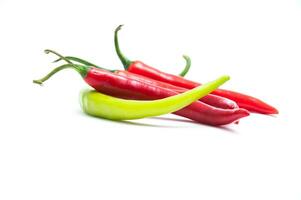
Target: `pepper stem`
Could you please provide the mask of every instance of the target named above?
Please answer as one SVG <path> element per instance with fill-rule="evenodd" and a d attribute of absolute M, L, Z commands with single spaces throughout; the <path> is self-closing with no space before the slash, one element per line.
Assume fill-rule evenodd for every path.
<path fill-rule="evenodd" d="M 189 56 L 185 55 L 183 55 L 184 60 L 185 58 L 186 63 L 185 67 L 181 73 L 178 75 L 184 77 L 188 72 L 190 68 L 191 64 L 191 60 Z"/>
<path fill-rule="evenodd" d="M 58 53 L 52 50 L 48 49 L 47 49 L 43 51 L 47 54 L 51 53 L 54 54 L 60 58 L 60 60 L 63 60 L 70 64 L 73 64 L 70 60 Z"/>
<path fill-rule="evenodd" d="M 115 29 L 114 34 L 114 40 L 115 50 L 124 67 L 125 70 L 127 70 L 132 62 L 127 57 L 123 56 L 125 55 L 121 52 L 119 44 L 118 33 L 121 29 L 123 25 L 120 25 Z M 185 58 L 186 64 L 186 65 L 182 72 L 179 75 L 183 77 L 187 74 L 190 68 L 191 64 L 191 60 L 189 56 L 185 55 L 183 55 L 184 60 Z"/>
<path fill-rule="evenodd" d="M 120 49 L 119 44 L 118 35 L 118 31 L 121 30 L 121 29 L 123 25 L 120 25 L 115 29 L 114 34 L 114 39 L 115 49 L 117 54 L 123 65 L 125 70 L 127 70 L 131 63 L 131 61 L 123 55 L 123 54 Z"/>
<path fill-rule="evenodd" d="M 91 66 L 103 69 L 103 68 L 86 60 L 76 57 L 70 56 L 66 56 L 64 57 L 70 61 L 74 61 L 78 63 L 80 63 L 84 65 Z M 58 58 L 58 59 L 53 61 L 53 63 L 57 62 L 62 60 L 62 58 Z"/>
<path fill-rule="evenodd" d="M 42 78 L 37 80 L 33 80 L 33 83 L 40 84 L 40 85 L 51 77 L 58 72 L 64 69 L 69 68 L 76 70 L 77 72 L 81 74 L 82 77 L 85 77 L 88 71 L 89 67 L 80 65 L 76 65 L 72 63 L 73 64 L 65 64 L 58 67 L 54 69 L 45 76 Z"/>
<path fill-rule="evenodd" d="M 90 62 L 86 60 L 76 57 L 70 56 L 66 56 L 65 58 L 71 61 L 75 61 L 76 62 L 84 65 L 89 67 L 93 67 L 97 68 L 111 72 L 115 72 L 117 70 L 111 70 L 101 67 Z M 54 63 L 59 61 L 63 59 L 61 58 L 56 59 L 58 60 L 53 61 Z"/>

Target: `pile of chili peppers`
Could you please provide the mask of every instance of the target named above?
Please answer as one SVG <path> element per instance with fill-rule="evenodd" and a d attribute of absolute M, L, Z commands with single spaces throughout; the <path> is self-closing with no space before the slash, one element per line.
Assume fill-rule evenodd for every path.
<path fill-rule="evenodd" d="M 155 116 L 170 113 L 184 117 L 200 123 L 216 126 L 224 125 L 235 122 L 236 123 L 243 117 L 249 116 L 249 112 L 254 112 L 264 114 L 278 114 L 278 110 L 264 102 L 254 97 L 236 92 L 217 88 L 230 78 L 227 76 L 223 76 L 211 82 L 205 84 L 201 84 L 184 78 L 190 68 L 191 62 L 189 56 L 183 56 L 186 62 L 184 70 L 178 75 L 174 75 L 163 72 L 155 68 L 151 67 L 140 61 L 132 61 L 125 57 L 119 47 L 118 34 L 122 26 L 120 25 L 115 29 L 114 40 L 116 52 L 124 67 L 124 70 L 108 70 L 83 59 L 77 57 L 69 56 L 65 57 L 52 50 L 45 50 L 46 53 L 53 53 L 59 57 L 55 62 L 62 60 L 68 63 L 56 68 L 44 77 L 38 80 L 34 80 L 34 83 L 41 84 L 57 72 L 66 68 L 70 68 L 74 69 L 82 76 L 86 83 L 97 91 L 88 90 L 81 92 L 81 104 L 82 108 L 87 114 L 99 117 L 115 120 L 124 120 Z"/>

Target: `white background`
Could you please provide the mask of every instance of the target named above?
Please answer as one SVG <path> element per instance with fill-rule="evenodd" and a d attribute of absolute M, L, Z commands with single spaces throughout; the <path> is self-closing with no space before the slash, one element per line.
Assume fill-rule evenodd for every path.
<path fill-rule="evenodd" d="M 73 199 L 132 199 L 206 199 L 253 200 L 270 199 L 301 200 L 301 139 L 300 118 L 301 16 L 301 2 L 292 0 L 210 1 L 120 1 L 68 1 L 0 0 L 0 48 L 1 70 L 0 87 L 1 91 L 0 132 L 0 199 L 60 200 Z M 171 73 L 179 73 L 185 63 L 181 57 L 184 52 L 192 57 L 192 68 L 186 77 L 203 83 L 224 74 L 231 74 L 231 80 L 223 87 L 254 95 L 279 108 L 281 115 L 274 117 L 253 114 L 242 120 L 239 125 L 230 125 L 223 128 L 216 128 L 174 119 L 182 119 L 171 115 L 129 122 L 113 122 L 82 115 L 78 102 L 79 90 L 87 86 L 73 70 L 62 71 L 42 86 L 32 84 L 32 79 L 40 77 L 57 65 L 50 63 L 55 57 L 42 53 L 45 48 L 53 49 L 65 55 L 77 55 L 108 68 L 122 68 L 113 48 L 113 31 L 118 24 L 126 24 L 120 34 L 121 47 L 127 56 L 133 60 L 138 59 Z"/>

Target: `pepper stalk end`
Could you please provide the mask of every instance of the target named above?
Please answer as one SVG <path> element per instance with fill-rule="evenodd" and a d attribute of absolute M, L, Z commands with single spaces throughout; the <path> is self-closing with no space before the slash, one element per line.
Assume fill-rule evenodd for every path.
<path fill-rule="evenodd" d="M 119 44 L 118 35 L 118 31 L 121 30 L 121 29 L 123 25 L 120 25 L 115 29 L 114 34 L 114 44 L 116 52 L 123 65 L 125 70 L 127 70 L 130 65 L 132 62 L 128 58 L 124 56 L 120 49 Z"/>

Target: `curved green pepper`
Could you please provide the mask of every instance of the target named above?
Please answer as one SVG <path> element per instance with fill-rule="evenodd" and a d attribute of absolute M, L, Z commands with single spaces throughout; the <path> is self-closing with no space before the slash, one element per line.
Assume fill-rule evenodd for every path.
<path fill-rule="evenodd" d="M 98 92 L 93 90 L 85 90 L 81 92 L 80 97 L 81 106 L 84 112 L 90 115 L 94 116 L 108 119 L 113 120 L 123 120 L 140 119 L 140 118 L 156 116 L 171 113 L 181 109 L 187 106 L 210 93 L 216 89 L 221 85 L 230 79 L 229 76 L 222 76 L 215 80 L 202 85 L 186 92 L 173 96 L 162 99 L 156 100 L 147 101 L 135 100 L 128 100 L 117 98 L 107 95 Z"/>

